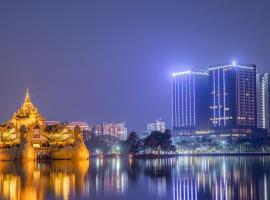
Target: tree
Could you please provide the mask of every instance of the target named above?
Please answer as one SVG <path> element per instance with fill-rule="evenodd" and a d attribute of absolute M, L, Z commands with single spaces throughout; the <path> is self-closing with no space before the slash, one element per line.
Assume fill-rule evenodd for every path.
<path fill-rule="evenodd" d="M 145 148 L 149 148 L 153 150 L 159 151 L 161 150 L 165 151 L 169 151 L 174 150 L 174 146 L 172 145 L 171 136 L 171 131 L 167 129 L 164 133 L 157 131 L 153 131 L 149 136 L 145 138 L 144 142 L 144 146 Z"/>
<path fill-rule="evenodd" d="M 162 135 L 161 140 L 161 148 L 162 150 L 167 151 L 172 150 L 172 145 L 171 136 L 171 132 L 168 128 Z"/>
<path fill-rule="evenodd" d="M 108 141 L 103 139 L 103 137 L 93 135 L 91 139 L 91 140 L 88 141 L 87 144 L 88 147 L 91 152 L 96 152 L 94 151 L 99 150 L 103 152 L 103 153 L 107 153 L 111 150 L 111 146 L 112 146 Z"/>
<path fill-rule="evenodd" d="M 148 136 L 144 139 L 144 146 L 145 148 L 149 148 L 153 150 L 158 150 L 158 149 L 160 146 L 160 139 L 161 135 L 160 133 L 162 132 L 155 131 L 153 132 Z"/>
<path fill-rule="evenodd" d="M 132 153 L 136 153 L 138 152 L 139 142 L 140 140 L 136 132 L 134 131 L 132 131 L 129 135 L 126 141 L 126 142 L 130 147 L 130 148 L 129 152 Z"/>
<path fill-rule="evenodd" d="M 128 137 L 126 141 L 128 144 L 132 145 L 136 144 L 139 140 L 139 138 L 136 132 L 134 131 L 132 131 L 128 136 Z"/>

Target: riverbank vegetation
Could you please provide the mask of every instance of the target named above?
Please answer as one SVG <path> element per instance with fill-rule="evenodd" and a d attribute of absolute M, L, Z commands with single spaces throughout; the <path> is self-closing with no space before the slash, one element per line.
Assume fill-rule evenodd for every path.
<path fill-rule="evenodd" d="M 107 136 L 102 138 L 93 136 L 88 145 L 89 148 L 92 153 L 92 155 L 97 154 L 131 154 L 135 155 L 148 154 L 183 154 L 226 153 L 255 153 L 257 152 L 270 153 L 270 139 L 266 138 L 227 138 L 208 136 L 210 137 L 186 137 L 185 139 L 179 140 L 173 144 L 172 139 L 171 131 L 167 129 L 164 133 L 157 131 L 155 131 L 143 138 L 140 138 L 138 134 L 133 131 L 128 135 L 127 140 L 123 141 Z"/>

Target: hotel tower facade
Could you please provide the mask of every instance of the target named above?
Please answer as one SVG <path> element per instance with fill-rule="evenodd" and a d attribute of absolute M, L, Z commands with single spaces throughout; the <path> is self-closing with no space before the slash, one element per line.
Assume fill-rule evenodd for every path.
<path fill-rule="evenodd" d="M 267 130 L 269 136 L 270 128 L 270 106 L 269 108 L 270 99 L 270 75 L 267 73 L 263 74 L 258 74 L 256 75 L 256 79 L 257 99 L 257 126 L 258 128 Z"/>
<path fill-rule="evenodd" d="M 249 136 L 257 127 L 257 121 L 256 76 L 256 65 L 241 65 L 234 62 L 230 64 L 210 66 L 208 72 L 209 72 L 210 106 L 209 104 L 210 112 L 210 125 L 211 131 L 215 134 L 219 134 L 225 136 Z"/>
<path fill-rule="evenodd" d="M 209 97 L 208 92 L 208 72 L 196 72 L 189 71 L 185 72 L 173 73 L 173 89 L 172 110 L 172 115 L 173 137 L 186 136 L 190 135 L 195 134 L 196 131 L 203 131 L 207 130 L 209 125 L 208 118 L 208 101 Z"/>

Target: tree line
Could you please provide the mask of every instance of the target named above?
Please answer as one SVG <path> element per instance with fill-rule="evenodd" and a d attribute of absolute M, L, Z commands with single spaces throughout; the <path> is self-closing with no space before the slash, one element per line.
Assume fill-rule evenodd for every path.
<path fill-rule="evenodd" d="M 142 139 L 141 140 L 136 132 L 131 132 L 125 142 L 125 144 L 129 150 L 128 151 L 128 152 L 134 154 L 139 153 L 154 152 L 158 152 L 156 153 L 175 151 L 175 147 L 172 144 L 171 136 L 171 132 L 168 128 L 163 134 L 163 132 L 155 131 L 151 132 L 151 134 L 146 137 Z"/>

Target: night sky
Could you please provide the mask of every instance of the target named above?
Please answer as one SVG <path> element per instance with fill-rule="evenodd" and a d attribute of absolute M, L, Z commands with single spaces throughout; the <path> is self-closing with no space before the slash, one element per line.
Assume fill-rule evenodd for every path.
<path fill-rule="evenodd" d="M 33 101 L 45 118 L 51 120 L 71 121 L 87 119 L 90 124 L 100 122 L 125 121 L 129 131 L 134 130 L 139 132 L 145 129 L 145 124 L 161 116 L 170 128 L 171 124 L 171 74 L 175 71 L 205 69 L 209 65 L 229 62 L 235 59 L 241 63 L 256 64 L 260 70 L 270 72 L 270 1 L 176 1 L 143 0 L 133 1 L 108 1 L 74 1 L 70 3 L 66 1 L 12 1 L 0 1 L 0 64 L 1 68 L 0 87 L 1 91 L 0 110 L 0 121 L 4 122 L 9 119 L 22 103 L 27 86 L 29 87 Z"/>

